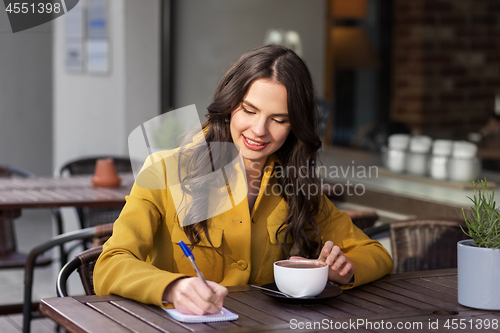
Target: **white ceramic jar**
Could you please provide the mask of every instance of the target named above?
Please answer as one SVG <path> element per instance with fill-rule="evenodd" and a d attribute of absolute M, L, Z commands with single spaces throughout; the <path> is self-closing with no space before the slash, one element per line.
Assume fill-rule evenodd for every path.
<path fill-rule="evenodd" d="M 477 179 L 481 171 L 481 165 L 479 160 L 476 156 L 478 146 L 473 143 L 465 141 L 454 141 L 452 149 L 452 155 L 450 159 L 448 171 L 450 179 L 455 181 L 466 182 Z"/>
<path fill-rule="evenodd" d="M 432 139 L 427 136 L 419 135 L 421 136 L 413 136 L 410 140 L 409 147 L 409 151 L 406 160 L 406 164 L 405 168 L 408 173 L 421 176 L 426 175 L 428 171 L 428 167 L 429 155 L 432 143 Z"/>
<path fill-rule="evenodd" d="M 432 153 L 429 164 L 429 173 L 432 178 L 442 180 L 447 179 L 448 177 L 449 160 L 452 152 L 452 147 L 453 141 L 449 140 L 436 140 L 433 142 Z"/>
<path fill-rule="evenodd" d="M 384 159 L 386 166 L 390 171 L 397 172 L 403 172 L 405 168 L 405 163 L 407 152 L 408 144 L 411 137 L 407 134 L 394 134 L 388 137 L 388 148 L 385 154 Z"/>

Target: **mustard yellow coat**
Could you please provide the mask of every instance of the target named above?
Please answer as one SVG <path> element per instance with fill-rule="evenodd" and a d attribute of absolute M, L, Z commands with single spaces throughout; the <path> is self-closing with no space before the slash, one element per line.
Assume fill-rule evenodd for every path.
<path fill-rule="evenodd" d="M 166 185 L 166 176 L 161 167 L 153 172 L 156 181 L 164 181 L 164 189 L 146 189 L 138 185 L 138 179 L 133 187 L 120 216 L 115 223 L 112 237 L 104 244 L 103 251 L 95 266 L 94 275 L 94 287 L 97 294 L 115 294 L 142 302 L 161 306 L 163 292 L 170 283 L 182 276 L 197 276 L 178 244 L 180 240 L 191 244 L 179 225 L 170 191 Z M 193 253 L 197 264 L 207 280 L 214 281 L 226 286 L 273 282 L 273 262 L 284 259 L 284 255 L 278 246 L 275 234 L 278 228 L 287 216 L 287 205 L 282 197 L 264 189 L 277 183 L 272 170 L 278 159 L 272 156 L 268 159 L 262 180 L 260 193 L 250 215 L 247 199 L 243 201 L 232 209 L 208 220 L 210 240 L 221 256 L 211 246 L 205 238 L 194 248 Z M 344 253 L 354 265 L 354 287 L 377 279 L 391 272 L 392 268 L 392 261 L 388 253 L 379 242 L 372 240 L 353 224 L 348 215 L 340 212 L 325 196 L 328 215 L 317 216 L 323 243 L 330 240 L 341 248 Z"/>

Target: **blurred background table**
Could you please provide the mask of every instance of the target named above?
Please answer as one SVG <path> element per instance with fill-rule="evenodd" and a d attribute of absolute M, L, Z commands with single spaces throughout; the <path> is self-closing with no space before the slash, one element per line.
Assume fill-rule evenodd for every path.
<path fill-rule="evenodd" d="M 0 178 L 0 269 L 5 268 L 24 266 L 25 255 L 17 252 L 13 221 L 20 216 L 22 209 L 66 207 L 94 207 L 123 206 L 125 202 L 125 196 L 129 194 L 134 180 L 132 174 L 121 174 L 122 181 L 120 186 L 111 188 L 93 186 L 89 176 L 79 176 L 59 178 L 47 177 L 33 178 Z"/>

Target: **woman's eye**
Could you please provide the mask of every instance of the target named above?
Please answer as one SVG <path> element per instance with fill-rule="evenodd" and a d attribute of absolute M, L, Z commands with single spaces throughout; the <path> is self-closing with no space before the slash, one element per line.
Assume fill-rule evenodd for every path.
<path fill-rule="evenodd" d="M 279 124 L 283 124 L 287 121 L 284 120 L 276 119 L 272 119 Z"/>
<path fill-rule="evenodd" d="M 248 110 L 244 108 L 243 107 L 243 111 L 248 114 L 255 114 L 255 112 Z"/>

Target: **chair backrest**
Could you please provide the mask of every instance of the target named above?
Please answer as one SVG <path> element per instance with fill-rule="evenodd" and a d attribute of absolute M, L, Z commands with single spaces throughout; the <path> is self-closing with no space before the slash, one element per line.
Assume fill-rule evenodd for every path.
<path fill-rule="evenodd" d="M 463 220 L 445 219 L 419 219 L 417 220 L 410 220 L 391 222 L 390 227 L 391 246 L 394 264 L 394 268 L 393 272 L 399 273 L 403 272 L 453 268 L 457 268 L 457 242 L 464 239 L 469 238 L 464 233 L 461 228 L 466 229 L 466 225 Z"/>
<path fill-rule="evenodd" d="M 364 209 L 362 210 L 340 210 L 347 214 L 351 217 L 352 221 L 356 226 L 362 230 L 365 230 L 371 227 L 375 224 L 379 217 L 376 211 L 368 209 Z"/>
<path fill-rule="evenodd" d="M 35 307 L 32 300 L 35 264 L 43 253 L 57 246 L 62 246 L 64 249 L 64 244 L 77 240 L 92 239 L 96 234 L 96 230 L 99 227 L 91 227 L 93 228 L 80 229 L 53 237 L 52 239 L 33 248 L 29 253 L 26 259 L 24 278 L 24 292 L 23 313 L 23 332 L 30 332 L 31 323 L 32 319 L 40 317 L 34 313 L 38 311 L 38 306 Z"/>
<path fill-rule="evenodd" d="M 13 167 L 2 165 L 0 165 L 0 177 L 5 178 L 17 177 L 26 178 L 34 178 L 37 176 L 36 175 L 28 171 Z"/>
<path fill-rule="evenodd" d="M 67 289 L 67 281 L 70 275 L 76 270 L 77 270 L 80 276 L 84 290 L 87 295 L 95 295 L 93 281 L 93 274 L 95 263 L 102 252 L 102 246 L 99 246 L 86 250 L 78 255 L 64 266 L 59 273 L 56 284 L 56 289 L 58 297 L 64 297 L 68 296 Z"/>
<path fill-rule="evenodd" d="M 69 277 L 75 270 L 78 271 L 86 295 L 95 295 L 93 284 L 93 274 L 95 263 L 102 251 L 102 244 L 112 235 L 113 223 L 108 223 L 108 224 L 96 226 L 94 233 L 94 240 L 93 244 L 98 244 L 100 245 L 84 251 L 78 255 L 72 260 L 67 263 L 60 271 L 56 283 L 56 292 L 59 297 L 63 297 L 68 296 L 67 289 L 67 281 Z"/>
<path fill-rule="evenodd" d="M 95 173 L 95 166 L 98 159 L 102 159 L 109 158 L 113 159 L 117 172 L 121 173 L 132 172 L 132 165 L 130 160 L 128 157 L 108 156 L 94 156 L 71 161 L 62 166 L 60 170 L 60 175 L 67 173 L 71 175 L 90 175 Z M 113 222 L 117 219 L 121 211 L 121 208 L 113 207 L 99 207 L 91 208 L 85 207 L 76 209 L 78 217 L 80 222 L 81 228 L 85 228 L 103 224 Z"/>
<path fill-rule="evenodd" d="M 71 161 L 62 166 L 60 170 L 60 176 L 67 172 L 72 175 L 83 175 L 94 174 L 95 170 L 95 166 L 98 159 L 104 159 L 109 158 L 113 159 L 117 172 L 132 172 L 132 167 L 130 159 L 128 157 L 108 156 L 95 156 L 91 157 L 88 157 Z"/>

